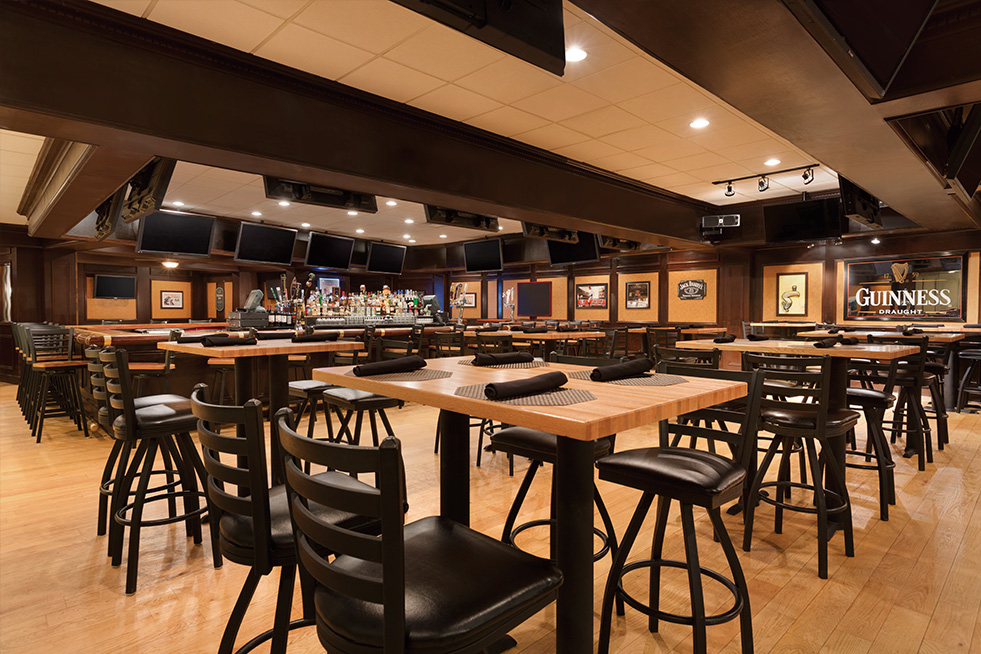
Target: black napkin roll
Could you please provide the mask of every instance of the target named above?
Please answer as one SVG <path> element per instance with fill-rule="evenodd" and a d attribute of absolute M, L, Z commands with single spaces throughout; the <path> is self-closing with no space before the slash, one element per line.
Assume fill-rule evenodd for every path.
<path fill-rule="evenodd" d="M 560 325 L 555 329 L 560 332 L 569 332 L 578 331 L 578 327 L 573 325 Z"/>
<path fill-rule="evenodd" d="M 523 326 L 517 325 L 513 325 L 509 327 L 509 331 L 514 332 L 522 332 L 526 331 L 527 328 Z"/>
<path fill-rule="evenodd" d="M 501 400 L 520 396 L 537 394 L 557 389 L 563 386 L 568 380 L 564 373 L 555 371 L 529 378 L 507 382 L 488 383 L 485 387 L 485 396 L 491 400 Z"/>
<path fill-rule="evenodd" d="M 747 339 L 751 341 L 764 341 L 769 340 L 769 336 L 757 334 L 751 334 L 753 333 L 747 335 Z"/>
<path fill-rule="evenodd" d="M 306 335 L 295 336 L 291 339 L 293 343 L 323 342 L 336 341 L 339 336 L 339 332 L 320 332 L 322 333 L 304 334 Z"/>
<path fill-rule="evenodd" d="M 235 337 L 225 336 L 208 336 L 203 339 L 202 344 L 206 347 L 216 347 L 239 346 L 254 345 L 258 342 L 256 338 Z"/>
<path fill-rule="evenodd" d="M 844 332 L 852 332 L 857 330 L 857 328 L 855 327 L 840 327 L 840 330 Z"/>
<path fill-rule="evenodd" d="M 946 325 L 942 324 L 933 324 L 913 323 L 912 322 L 911 327 L 915 328 L 920 327 L 943 327 Z"/>
<path fill-rule="evenodd" d="M 838 334 L 841 330 L 842 329 L 836 328 L 832 328 L 827 330 L 829 334 Z"/>
<path fill-rule="evenodd" d="M 491 332 L 497 331 L 498 328 L 493 326 L 484 326 L 480 327 L 474 328 L 474 332 L 478 333 Z"/>
<path fill-rule="evenodd" d="M 480 353 L 476 354 L 471 365 L 478 366 L 487 366 L 507 364 L 532 362 L 535 358 L 528 352 L 509 352 L 505 353 Z"/>
<path fill-rule="evenodd" d="M 855 345 L 859 343 L 859 339 L 856 337 L 842 337 L 839 342 L 844 345 Z"/>
<path fill-rule="evenodd" d="M 291 332 L 283 330 L 284 331 L 257 331 L 254 337 L 258 340 L 271 340 L 284 339 L 290 336 Z"/>
<path fill-rule="evenodd" d="M 417 355 L 411 355 L 398 358 L 359 365 L 354 367 L 352 371 L 355 376 L 361 377 L 374 375 L 395 373 L 402 372 L 409 372 L 423 368 L 427 365 L 426 361 Z"/>
<path fill-rule="evenodd" d="M 736 336 L 731 334 L 726 334 L 726 335 L 712 339 L 716 343 L 728 343 L 736 341 Z"/>
<path fill-rule="evenodd" d="M 907 329 L 902 332 L 904 336 L 912 336 L 924 333 L 922 329 L 914 328 L 910 328 L 912 329 Z"/>
<path fill-rule="evenodd" d="M 185 344 L 196 343 L 201 343 L 207 336 L 179 336 L 176 340 L 177 343 Z"/>
<path fill-rule="evenodd" d="M 653 362 L 645 358 L 639 358 L 622 363 L 608 366 L 598 367 L 592 370 L 589 377 L 593 381 L 608 381 L 641 375 L 650 371 L 653 366 Z"/>
<path fill-rule="evenodd" d="M 834 338 L 828 338 L 820 340 L 814 342 L 814 347 L 821 348 L 830 348 L 835 346 L 838 342 L 838 340 Z"/>
<path fill-rule="evenodd" d="M 977 328 L 981 328 L 981 324 L 966 324 L 962 326 L 965 328 L 973 328 L 971 329 Z"/>
<path fill-rule="evenodd" d="M 545 327 L 533 327 L 529 328 L 525 328 L 523 331 L 527 334 L 534 334 L 547 333 L 549 330 Z"/>

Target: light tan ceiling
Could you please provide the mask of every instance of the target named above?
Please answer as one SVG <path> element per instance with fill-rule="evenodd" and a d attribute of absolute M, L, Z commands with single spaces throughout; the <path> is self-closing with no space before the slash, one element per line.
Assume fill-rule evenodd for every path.
<path fill-rule="evenodd" d="M 26 217 L 19 215 L 16 211 L 31 173 L 39 151 L 44 141 L 44 137 L 0 129 L 0 223 L 16 224 L 23 225 L 27 223 Z"/>
<path fill-rule="evenodd" d="M 378 212 L 374 214 L 362 212 L 352 216 L 345 210 L 293 203 L 283 208 L 277 200 L 265 198 L 262 176 L 178 161 L 164 200 L 166 208 L 237 218 L 252 221 L 266 221 L 296 228 L 325 231 L 359 238 L 417 245 L 422 245 L 471 240 L 493 234 L 474 230 L 426 223 L 423 205 L 394 198 L 377 197 Z M 521 233 L 521 224 L 517 221 L 500 219 L 500 234 Z"/>
<path fill-rule="evenodd" d="M 805 187 L 799 172 L 772 176 L 769 190 L 760 194 L 755 179 L 735 183 L 731 199 L 711 182 L 813 163 L 814 159 L 650 57 L 571 4 L 565 3 L 566 45 L 582 47 L 588 55 L 584 61 L 567 63 L 565 76 L 554 76 L 387 0 L 98 0 L 100 3 L 289 66 L 456 120 L 690 197 L 721 205 L 837 188 L 837 177 L 826 168 L 817 169 L 813 183 Z M 711 121 L 701 130 L 689 126 L 696 117 Z M 771 169 L 763 163 L 771 157 L 781 162 Z"/>

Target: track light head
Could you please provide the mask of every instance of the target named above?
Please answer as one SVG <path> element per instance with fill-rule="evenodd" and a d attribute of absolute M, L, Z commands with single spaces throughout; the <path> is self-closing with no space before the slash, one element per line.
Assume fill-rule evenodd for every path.
<path fill-rule="evenodd" d="M 758 188 L 759 192 L 764 192 L 768 190 L 769 186 L 769 179 L 765 175 L 761 175 L 758 182 Z"/>
<path fill-rule="evenodd" d="M 724 193 L 726 197 L 731 197 L 735 195 L 735 192 L 733 188 L 732 181 L 729 181 L 726 186 L 725 192 Z"/>
<path fill-rule="evenodd" d="M 812 168 L 806 168 L 802 175 L 802 179 L 805 186 L 809 184 L 814 180 L 814 173 Z"/>

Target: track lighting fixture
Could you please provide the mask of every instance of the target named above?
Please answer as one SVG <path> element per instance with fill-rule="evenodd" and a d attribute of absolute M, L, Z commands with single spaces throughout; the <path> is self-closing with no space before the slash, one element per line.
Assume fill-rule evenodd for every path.
<path fill-rule="evenodd" d="M 814 180 L 813 168 L 807 167 L 801 177 L 805 186 L 809 184 Z"/>
<path fill-rule="evenodd" d="M 735 192 L 732 185 L 732 181 L 729 181 L 726 186 L 725 193 L 724 193 L 726 197 L 731 197 L 735 195 Z"/>
<path fill-rule="evenodd" d="M 877 237 L 873 237 L 870 242 L 874 245 L 877 245 L 881 243 L 881 240 Z"/>
<path fill-rule="evenodd" d="M 761 175 L 758 182 L 758 188 L 759 192 L 764 192 L 768 190 L 769 186 L 769 179 L 765 175 Z"/>
<path fill-rule="evenodd" d="M 731 197 L 735 195 L 733 187 L 734 183 L 746 180 L 758 179 L 758 188 L 761 193 L 769 189 L 769 176 L 776 175 L 798 171 L 804 171 L 802 177 L 804 185 L 810 184 L 814 179 L 814 169 L 820 167 L 821 164 L 815 163 L 811 163 L 793 168 L 754 174 L 736 178 L 719 180 L 711 183 L 714 185 L 725 185 L 725 197 Z M 788 186 L 793 186 L 786 182 L 781 182 Z"/>

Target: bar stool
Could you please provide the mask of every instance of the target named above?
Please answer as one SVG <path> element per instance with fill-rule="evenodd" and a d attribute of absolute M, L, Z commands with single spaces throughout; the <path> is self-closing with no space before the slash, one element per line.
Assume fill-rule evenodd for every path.
<path fill-rule="evenodd" d="M 969 408 L 969 395 L 981 395 L 981 375 L 975 375 L 976 372 L 981 371 L 981 349 L 972 349 L 959 352 L 958 356 L 967 362 L 967 366 L 958 386 L 956 408 L 959 413 Z"/>
<path fill-rule="evenodd" d="M 889 505 L 896 504 L 894 473 L 895 465 L 883 426 L 885 412 L 892 406 L 896 399 L 893 393 L 899 360 L 893 360 L 886 364 L 873 361 L 851 360 L 850 380 L 861 384 L 846 389 L 848 403 L 850 408 L 862 410 L 865 418 L 867 433 L 866 449 L 858 450 L 854 428 L 846 436 L 849 448 L 846 452 L 846 468 L 874 470 L 878 473 L 880 520 L 887 521 L 889 517 Z M 854 459 L 865 458 L 865 464 Z M 882 389 L 876 389 L 875 385 L 881 385 Z"/>
<path fill-rule="evenodd" d="M 883 422 L 890 425 L 891 441 L 895 442 L 900 435 L 906 435 L 906 445 L 903 456 L 907 458 L 917 454 L 918 470 L 925 471 L 925 463 L 933 463 L 933 445 L 932 432 L 927 414 L 923 406 L 921 397 L 923 389 L 929 389 L 936 384 L 936 376 L 925 371 L 927 359 L 928 336 L 913 340 L 871 335 L 867 339 L 871 343 L 888 343 L 919 346 L 919 353 L 899 361 L 895 383 L 898 393 L 898 399 L 894 409 L 893 418 Z M 946 433 L 946 413 L 935 415 L 937 422 L 942 422 Z"/>
<path fill-rule="evenodd" d="M 394 437 L 394 432 L 384 410 L 401 407 L 402 402 L 396 399 L 359 390 L 335 386 L 321 392 L 328 424 L 329 439 L 336 442 L 345 437 L 350 444 L 359 445 L 360 441 L 364 414 L 368 413 L 373 443 L 376 447 L 379 442 L 377 430 L 376 417 L 380 418 L 387 435 Z M 356 365 L 360 356 L 357 350 L 349 353 L 333 352 L 329 354 L 330 365 Z M 339 427 L 335 437 L 330 416 L 332 410 L 339 418 Z M 354 432 L 352 433 L 349 426 L 352 417 L 356 417 Z"/>

